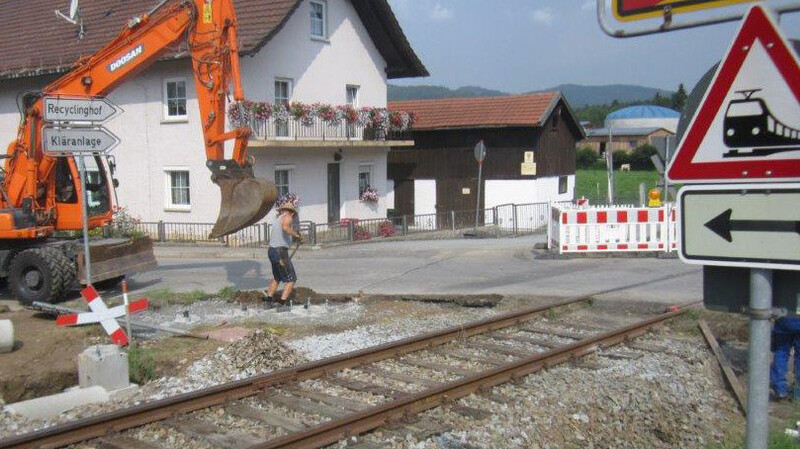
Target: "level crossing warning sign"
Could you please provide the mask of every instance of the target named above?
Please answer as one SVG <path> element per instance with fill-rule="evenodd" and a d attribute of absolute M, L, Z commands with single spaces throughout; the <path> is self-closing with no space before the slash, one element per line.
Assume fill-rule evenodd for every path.
<path fill-rule="evenodd" d="M 759 182 L 800 180 L 800 64 L 796 55 L 780 31 L 772 15 L 763 6 L 755 5 L 750 9 L 732 45 L 728 51 L 686 132 L 670 165 L 667 174 L 670 181 L 682 183 Z"/>

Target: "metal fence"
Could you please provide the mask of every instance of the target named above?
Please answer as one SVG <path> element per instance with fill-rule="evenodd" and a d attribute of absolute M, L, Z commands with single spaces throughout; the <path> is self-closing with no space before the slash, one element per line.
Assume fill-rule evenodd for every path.
<path fill-rule="evenodd" d="M 491 229 L 497 236 L 522 235 L 546 230 L 550 206 L 569 203 L 557 203 L 508 204 L 477 211 L 473 210 L 454 211 L 431 214 L 397 216 L 389 218 L 365 219 L 344 219 L 338 222 L 324 224 L 305 221 L 300 223 L 301 232 L 308 243 L 324 245 L 446 231 L 457 232 L 475 227 L 476 216 L 481 227 Z M 134 231 L 148 236 L 156 242 L 180 244 L 223 246 L 238 248 L 259 248 L 268 246 L 271 227 L 268 223 L 260 223 L 249 226 L 233 234 L 215 239 L 209 238 L 213 223 L 139 222 L 132 225 Z M 106 234 L 113 234 L 113 228 L 106 228 Z"/>

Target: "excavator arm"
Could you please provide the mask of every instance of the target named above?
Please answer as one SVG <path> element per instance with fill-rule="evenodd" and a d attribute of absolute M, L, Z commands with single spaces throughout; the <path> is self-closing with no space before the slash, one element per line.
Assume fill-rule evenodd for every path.
<path fill-rule="evenodd" d="M 43 89 L 42 96 L 86 97 L 104 96 L 126 81 L 151 65 L 168 51 L 185 43 L 191 56 L 207 161 L 213 180 L 221 189 L 220 214 L 210 236 L 214 238 L 229 234 L 256 222 L 268 213 L 277 198 L 277 190 L 274 184 L 254 177 L 246 145 L 251 132 L 247 126 L 225 131 L 226 96 L 232 82 L 234 101 L 240 102 L 244 99 L 240 77 L 235 14 L 232 0 L 164 0 L 147 13 L 131 19 L 116 37 L 96 53 L 78 62 L 75 68 Z M 17 139 L 9 146 L 4 183 L 5 201 L 11 207 L 29 207 L 39 218 L 55 208 L 53 196 L 43 194 L 53 183 L 56 158 L 42 151 L 43 103 L 41 96 L 29 102 Z M 231 158 L 225 159 L 225 142 L 234 140 Z"/>

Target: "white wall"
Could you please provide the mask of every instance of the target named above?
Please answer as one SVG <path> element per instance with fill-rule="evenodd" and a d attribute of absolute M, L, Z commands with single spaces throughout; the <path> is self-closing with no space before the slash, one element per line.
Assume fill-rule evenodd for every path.
<path fill-rule="evenodd" d="M 219 188 L 210 181 L 210 172 L 206 167 L 201 124 L 189 59 L 158 63 L 110 94 L 108 98 L 123 108 L 124 113 L 105 125 L 123 141 L 114 151 L 118 168 L 116 176 L 120 180 L 119 202 L 145 221 L 214 222 L 219 212 L 220 200 Z M 345 104 L 347 84 L 360 85 L 359 106 L 386 106 L 387 96 L 385 63 L 348 0 L 328 0 L 328 42 L 315 41 L 310 38 L 309 3 L 304 1 L 282 29 L 256 56 L 242 58 L 242 76 L 246 98 L 273 101 L 275 76 L 294 79 L 294 100 Z M 327 161 L 332 161 L 333 149 L 294 149 L 282 151 L 253 150 L 257 157 L 256 174 L 274 181 L 274 164 L 293 163 L 297 165 L 295 183 L 303 202 L 303 218 L 323 222 L 327 221 Z M 374 207 L 358 202 L 358 162 L 373 161 L 373 186 L 386 186 L 386 149 L 345 150 L 341 172 L 342 217 L 374 218 L 386 216 L 386 203 L 383 199 Z M 47 79 L 0 81 L 0 143 L 3 147 L 15 137 L 19 119 L 15 101 L 18 92 L 32 88 L 43 88 Z M 187 121 L 165 124 L 162 99 L 163 79 L 183 76 L 187 83 Z M 190 175 L 191 211 L 174 211 L 166 209 L 167 180 L 164 168 L 188 168 Z"/>
<path fill-rule="evenodd" d="M 294 86 L 292 99 L 297 101 L 345 104 L 347 84 L 360 86 L 359 97 L 359 106 L 385 107 L 387 103 L 387 82 L 385 70 L 386 64 L 348 0 L 327 0 L 328 22 L 328 41 L 310 39 L 310 7 L 308 1 L 304 1 L 278 34 L 253 57 L 246 57 L 241 60 L 243 83 L 247 98 L 255 100 L 274 102 L 274 81 L 276 77 L 293 79 Z"/>
<path fill-rule="evenodd" d="M 273 181 L 275 166 L 293 166 L 291 191 L 300 196 L 300 219 L 326 224 L 328 215 L 327 190 L 327 165 L 334 162 L 335 149 L 292 149 L 257 149 L 252 151 L 256 158 L 256 175 Z M 386 217 L 387 202 L 385 196 L 387 192 L 380 187 L 387 185 L 386 170 L 387 148 L 371 148 L 369 149 L 343 149 L 340 163 L 340 192 L 341 202 L 340 217 L 345 218 L 356 218 L 365 219 Z M 372 164 L 372 185 L 377 188 L 382 198 L 377 204 L 366 204 L 358 200 L 359 192 L 358 177 L 361 164 Z"/>
<path fill-rule="evenodd" d="M 567 193 L 563 194 L 558 194 L 559 182 L 559 176 L 527 180 L 485 180 L 485 208 L 491 208 L 505 204 L 523 204 L 553 201 L 570 201 L 574 199 L 575 175 L 568 175 Z"/>

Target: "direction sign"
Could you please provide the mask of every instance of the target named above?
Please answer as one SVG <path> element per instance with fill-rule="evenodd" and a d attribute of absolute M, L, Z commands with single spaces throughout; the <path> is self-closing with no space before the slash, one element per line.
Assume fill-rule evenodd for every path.
<path fill-rule="evenodd" d="M 800 184 L 733 184 L 729 185 L 684 187 L 679 193 L 680 215 L 679 231 L 681 238 L 680 258 L 685 262 L 695 264 L 757 268 L 800 270 L 800 206 Z"/>
<path fill-rule="evenodd" d="M 752 182 L 800 180 L 800 62 L 779 30 L 772 15 L 759 5 L 755 5 L 749 11 L 738 34 L 718 70 L 696 113 L 682 139 L 668 170 L 668 178 L 674 182 Z"/>
<path fill-rule="evenodd" d="M 487 152 L 487 150 L 483 140 L 481 140 L 476 145 L 474 150 L 475 156 L 476 161 L 480 164 L 481 163 L 485 160 Z"/>
<path fill-rule="evenodd" d="M 104 127 L 85 127 L 63 128 L 47 126 L 43 128 L 43 148 L 45 152 L 56 153 L 104 153 L 108 152 L 118 145 L 120 141 L 117 137 Z"/>
<path fill-rule="evenodd" d="M 119 112 L 119 108 L 105 98 L 74 98 L 53 96 L 51 97 L 47 96 L 43 98 L 44 107 L 44 121 L 90 122 L 98 123 L 105 121 Z"/>
<path fill-rule="evenodd" d="M 615 17 L 622 22 L 626 22 L 651 19 L 656 18 L 663 17 L 665 8 L 669 8 L 671 14 L 679 14 L 715 8 L 722 8 L 744 3 L 752 3 L 760 0 L 612 0 L 612 6 Z"/>

